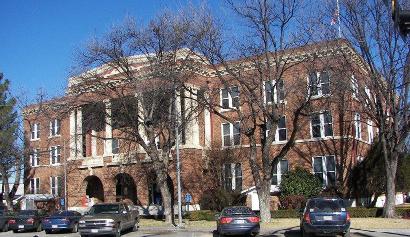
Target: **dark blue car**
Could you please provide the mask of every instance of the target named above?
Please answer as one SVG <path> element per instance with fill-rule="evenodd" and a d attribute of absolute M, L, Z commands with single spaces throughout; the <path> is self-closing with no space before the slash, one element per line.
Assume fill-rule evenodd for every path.
<path fill-rule="evenodd" d="M 81 215 L 79 212 L 73 211 L 59 211 L 44 219 L 42 223 L 42 226 L 46 233 L 48 234 L 54 231 L 60 231 L 64 230 L 66 231 L 77 232 L 78 230 L 78 224 L 80 217 L 81 219 Z"/>
<path fill-rule="evenodd" d="M 260 219 L 249 207 L 243 206 L 234 206 L 232 207 L 227 207 L 223 209 L 221 213 L 217 215 L 217 231 L 219 234 L 219 236 L 232 235 L 249 235 L 258 236 L 260 229 Z"/>
<path fill-rule="evenodd" d="M 342 199 L 336 198 L 312 198 L 307 201 L 305 209 L 303 211 L 301 218 L 300 227 L 303 237 L 314 235 L 335 235 L 339 234 L 345 237 L 350 237 L 350 216 L 346 208 Z"/>

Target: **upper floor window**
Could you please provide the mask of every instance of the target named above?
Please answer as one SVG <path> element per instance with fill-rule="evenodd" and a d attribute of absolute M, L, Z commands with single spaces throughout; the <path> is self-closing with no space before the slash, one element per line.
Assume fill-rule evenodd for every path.
<path fill-rule="evenodd" d="M 278 164 L 274 167 L 272 178 L 272 180 L 271 184 L 274 185 L 280 185 L 282 178 L 282 177 L 288 173 L 289 169 L 288 161 L 283 159 L 281 160 L 280 160 Z"/>
<path fill-rule="evenodd" d="M 31 195 L 32 194 L 39 194 L 40 192 L 40 178 L 32 178 L 31 180 L 30 178 L 30 183 L 29 187 Z"/>
<path fill-rule="evenodd" d="M 372 120 L 368 120 L 367 125 L 368 137 L 368 141 L 369 143 L 373 143 L 374 139 L 373 121 Z"/>
<path fill-rule="evenodd" d="M 242 171 L 241 164 L 239 163 L 227 163 L 229 164 L 224 164 L 223 168 L 224 176 L 224 186 L 225 190 L 231 191 L 234 190 L 238 191 L 242 190 Z"/>
<path fill-rule="evenodd" d="M 222 126 L 223 144 L 221 144 L 225 147 L 229 146 L 233 146 L 240 145 L 240 122 L 238 121 L 233 124 L 231 123 L 223 123 Z"/>
<path fill-rule="evenodd" d="M 35 148 L 37 149 L 34 149 L 32 154 L 30 154 L 30 166 L 33 167 L 37 167 L 39 164 L 39 149 Z"/>
<path fill-rule="evenodd" d="M 51 194 L 55 195 L 59 197 L 61 197 L 62 191 L 62 177 L 60 176 L 56 176 L 58 177 L 50 177 L 50 184 Z"/>
<path fill-rule="evenodd" d="M 313 169 L 314 173 L 322 182 L 324 186 L 334 186 L 336 183 L 336 165 L 335 156 L 331 155 L 332 156 L 319 156 L 313 157 Z"/>
<path fill-rule="evenodd" d="M 355 127 L 355 138 L 357 139 L 361 139 L 361 126 L 360 115 L 359 113 L 355 113 L 354 121 Z"/>
<path fill-rule="evenodd" d="M 277 81 L 266 81 L 265 84 L 265 103 L 269 104 L 270 103 L 278 103 L 283 101 L 285 97 L 284 84 L 283 80 L 279 80 Z"/>
<path fill-rule="evenodd" d="M 119 152 L 119 140 L 117 138 L 113 138 L 112 141 L 112 153 L 114 154 L 118 154 Z"/>
<path fill-rule="evenodd" d="M 285 116 L 281 116 L 278 122 L 274 139 L 274 141 L 286 141 L 287 139 L 286 119 L 286 117 Z M 267 136 L 272 127 L 271 123 L 268 122 L 267 125 Z"/>
<path fill-rule="evenodd" d="M 50 136 L 55 136 L 60 135 L 60 125 L 61 123 L 59 119 L 55 119 L 51 121 L 50 122 Z"/>
<path fill-rule="evenodd" d="M 31 140 L 41 139 L 40 138 L 40 124 L 38 123 L 34 123 L 31 128 Z"/>
<path fill-rule="evenodd" d="M 330 78 L 328 72 L 324 71 L 322 72 L 313 72 L 309 74 L 309 79 L 308 77 L 309 83 L 309 95 L 312 96 L 318 96 L 329 95 L 330 93 Z"/>
<path fill-rule="evenodd" d="M 356 98 L 357 100 L 359 93 L 359 88 L 357 80 L 354 76 L 353 74 L 351 78 L 352 94 L 353 98 Z"/>
<path fill-rule="evenodd" d="M 311 127 L 312 137 L 315 138 L 333 136 L 332 120 L 332 116 L 330 112 L 329 111 L 325 111 L 321 113 L 313 114 L 311 117 Z"/>
<path fill-rule="evenodd" d="M 50 148 L 50 164 L 60 164 L 61 156 L 61 147 L 59 146 L 53 146 L 51 147 Z"/>
<path fill-rule="evenodd" d="M 372 98 L 371 92 L 369 88 L 368 88 L 366 85 L 364 89 L 366 98 L 365 99 L 366 104 L 365 104 L 366 106 L 370 106 L 370 102 Z"/>
<path fill-rule="evenodd" d="M 221 105 L 223 109 L 238 108 L 239 108 L 240 103 L 239 98 L 239 90 L 238 86 L 233 86 L 233 87 L 221 89 Z"/>

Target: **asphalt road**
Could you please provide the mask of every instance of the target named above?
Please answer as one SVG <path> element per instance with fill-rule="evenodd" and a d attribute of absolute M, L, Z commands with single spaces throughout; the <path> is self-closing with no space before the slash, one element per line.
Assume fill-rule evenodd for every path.
<path fill-rule="evenodd" d="M 207 232 L 179 231 L 165 231 L 143 230 L 137 230 L 139 231 L 125 233 L 121 236 L 128 237 L 152 237 L 156 236 L 173 237 L 218 237 L 217 233 Z M 352 237 L 403 237 L 410 236 L 410 230 L 361 230 L 351 229 Z M 0 233 L 0 236 L 32 237 L 37 235 L 39 237 L 78 237 L 81 236 L 77 233 L 65 233 L 45 234 L 43 230 L 43 232 L 34 232 L 14 233 L 10 231 L 4 233 Z M 269 233 L 260 236 L 267 237 L 300 237 L 301 235 L 298 229 L 294 228 L 295 229 L 282 229 L 269 231 Z"/>

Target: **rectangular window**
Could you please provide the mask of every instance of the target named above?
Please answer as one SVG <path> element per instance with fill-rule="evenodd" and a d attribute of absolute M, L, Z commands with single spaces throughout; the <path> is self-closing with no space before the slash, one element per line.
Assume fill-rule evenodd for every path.
<path fill-rule="evenodd" d="M 39 149 L 34 149 L 32 154 L 30 154 L 30 166 L 33 167 L 37 167 L 39 164 Z"/>
<path fill-rule="evenodd" d="M 365 100 L 365 104 L 366 106 L 370 106 L 371 96 L 371 92 L 370 90 L 366 85 L 364 90 L 365 90 L 366 97 Z"/>
<path fill-rule="evenodd" d="M 280 185 L 282 177 L 288 173 L 289 169 L 288 160 L 283 160 L 285 159 L 281 160 L 280 160 L 278 164 L 274 167 L 273 175 L 272 176 L 272 180 L 271 184 L 276 186 Z"/>
<path fill-rule="evenodd" d="M 40 192 L 40 179 L 38 178 L 34 178 L 30 179 L 30 193 L 33 194 L 39 194 Z"/>
<path fill-rule="evenodd" d="M 374 139 L 373 121 L 372 120 L 368 120 L 367 126 L 368 136 L 368 141 L 369 143 L 373 143 Z"/>
<path fill-rule="evenodd" d="M 221 89 L 221 94 L 220 92 L 221 98 L 221 105 L 223 109 L 238 108 L 239 108 L 240 103 L 239 96 L 239 89 L 237 86 L 233 86 L 233 87 Z"/>
<path fill-rule="evenodd" d="M 239 163 L 229 163 L 223 165 L 224 181 L 224 189 L 230 191 L 235 190 L 239 191 L 242 190 L 242 171 L 241 164 Z"/>
<path fill-rule="evenodd" d="M 359 92 L 359 88 L 357 80 L 354 76 L 355 75 L 352 75 L 351 80 L 352 94 L 353 98 L 356 98 L 357 100 Z"/>
<path fill-rule="evenodd" d="M 31 140 L 35 140 L 40 139 L 40 124 L 38 123 L 36 123 L 32 125 L 31 130 Z"/>
<path fill-rule="evenodd" d="M 275 102 L 273 103 L 278 103 L 283 101 L 285 96 L 284 85 L 284 84 L 283 80 L 280 80 L 276 81 L 266 81 L 265 84 L 265 103 L 269 104 L 270 103 Z"/>
<path fill-rule="evenodd" d="M 50 148 L 50 164 L 52 165 L 56 164 L 60 164 L 61 156 L 61 147 L 59 146 L 53 146 L 51 147 Z"/>
<path fill-rule="evenodd" d="M 281 116 L 278 122 L 278 123 L 274 139 L 274 141 L 286 141 L 287 139 L 286 119 L 286 117 L 285 116 Z M 268 122 L 267 125 L 267 134 L 265 135 L 268 135 L 269 131 L 272 129 L 272 125 Z"/>
<path fill-rule="evenodd" d="M 325 71 L 321 72 L 313 72 L 309 74 L 309 79 L 308 77 L 309 83 L 309 92 L 310 96 L 318 96 L 329 95 L 330 93 L 330 80 L 329 73 Z"/>
<path fill-rule="evenodd" d="M 55 195 L 59 197 L 61 197 L 62 191 L 62 177 L 58 176 L 56 177 L 50 177 L 50 182 L 51 194 Z"/>
<path fill-rule="evenodd" d="M 360 115 L 359 113 L 355 113 L 354 124 L 355 122 L 355 138 L 357 139 L 361 139 L 361 126 Z"/>
<path fill-rule="evenodd" d="M 112 153 L 114 154 L 118 154 L 119 152 L 119 142 L 117 138 L 113 138 L 112 141 Z"/>
<path fill-rule="evenodd" d="M 313 114 L 311 117 L 311 130 L 312 134 L 311 134 L 313 138 L 317 138 L 324 137 L 333 136 L 333 129 L 332 124 L 333 126 L 332 116 L 330 112 L 329 111 L 325 111 L 321 113 Z"/>
<path fill-rule="evenodd" d="M 328 187 L 331 186 L 335 186 L 336 182 L 336 165 L 335 156 L 331 155 L 332 156 L 319 156 L 313 157 L 313 170 L 315 175 L 320 179 L 324 186 Z"/>
<path fill-rule="evenodd" d="M 240 122 L 238 121 L 233 124 L 229 123 L 223 123 L 222 126 L 222 138 L 223 144 L 222 144 L 224 147 L 233 146 L 231 145 L 235 146 L 240 145 Z"/>
<path fill-rule="evenodd" d="M 51 121 L 50 122 L 50 135 L 51 137 L 54 136 L 60 135 L 60 123 L 61 123 L 59 119 L 55 119 Z"/>

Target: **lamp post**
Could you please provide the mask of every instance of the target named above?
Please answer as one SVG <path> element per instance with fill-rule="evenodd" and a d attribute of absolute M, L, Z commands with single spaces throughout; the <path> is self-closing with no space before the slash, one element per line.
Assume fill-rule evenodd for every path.
<path fill-rule="evenodd" d="M 175 117 L 175 130 L 176 136 L 175 134 L 176 157 L 177 163 L 176 161 L 177 181 L 177 185 L 178 205 L 178 226 L 182 228 L 182 206 L 181 189 L 181 185 L 180 164 L 179 143 L 179 111 L 177 105 L 177 95 L 175 86 L 175 82 L 174 85 L 174 103 L 176 116 Z"/>

